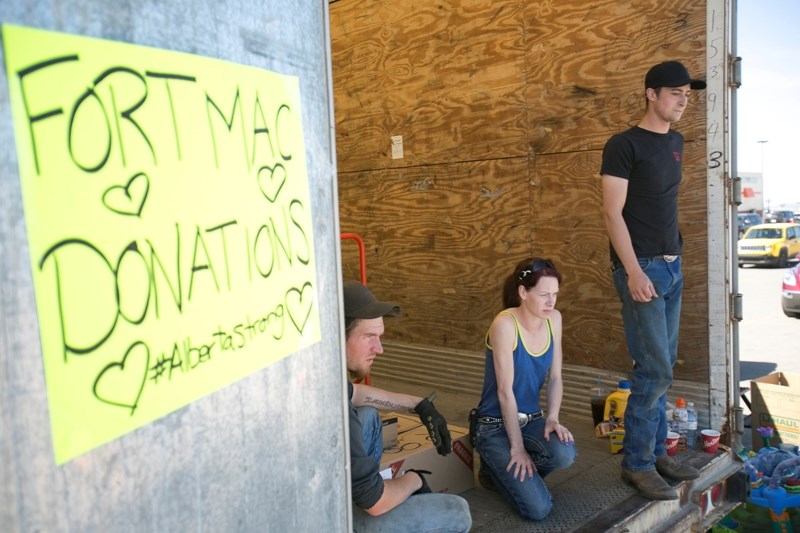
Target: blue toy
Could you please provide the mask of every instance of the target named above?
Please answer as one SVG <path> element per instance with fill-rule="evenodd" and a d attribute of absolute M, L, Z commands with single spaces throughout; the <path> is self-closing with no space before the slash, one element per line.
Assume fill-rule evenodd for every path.
<path fill-rule="evenodd" d="M 777 448 L 766 447 L 759 450 L 756 454 L 745 461 L 745 470 L 748 475 L 751 486 L 750 502 L 769 509 L 774 526 L 778 526 L 777 531 L 792 531 L 792 526 L 785 508 L 800 506 L 800 456 Z"/>

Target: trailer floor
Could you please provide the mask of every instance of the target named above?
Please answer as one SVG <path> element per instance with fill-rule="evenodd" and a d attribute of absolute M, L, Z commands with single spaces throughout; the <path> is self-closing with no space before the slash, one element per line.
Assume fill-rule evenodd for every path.
<path fill-rule="evenodd" d="M 589 403 L 587 398 L 587 417 L 571 415 L 561 416 L 561 423 L 568 427 L 575 437 L 578 456 L 574 465 L 567 469 L 551 473 L 546 480 L 554 500 L 554 508 L 547 518 L 539 522 L 524 521 L 498 493 L 483 488 L 476 483 L 476 487 L 461 494 L 469 504 L 473 521 L 472 531 L 481 533 L 548 532 L 599 532 L 616 530 L 615 524 L 651 505 L 658 505 L 663 502 L 651 502 L 637 495 L 635 491 L 620 479 L 621 456 L 610 454 L 608 438 L 597 438 L 594 434 Z M 434 403 L 450 424 L 466 427 L 468 413 L 478 402 L 479 394 L 438 391 Z M 382 378 L 372 375 L 372 385 L 385 389 L 427 397 L 431 390 L 421 385 Z M 680 451 L 678 458 L 701 469 L 715 457 L 695 450 Z M 681 483 L 672 483 L 677 489 Z"/>

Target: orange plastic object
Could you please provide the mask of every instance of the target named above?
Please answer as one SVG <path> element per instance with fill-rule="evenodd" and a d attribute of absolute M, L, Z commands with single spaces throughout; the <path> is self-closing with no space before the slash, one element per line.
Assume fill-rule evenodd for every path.
<path fill-rule="evenodd" d="M 365 249 L 363 239 L 358 235 L 354 233 L 341 233 L 341 239 L 343 240 L 348 239 L 356 241 L 359 251 L 360 282 L 366 286 L 366 264 Z M 371 380 L 369 374 L 363 378 L 364 384 L 369 385 L 371 384 Z M 363 379 L 357 378 L 353 383 L 360 383 Z"/>
<path fill-rule="evenodd" d="M 358 235 L 354 233 L 341 233 L 341 239 L 350 239 L 355 240 L 358 246 L 359 250 L 359 256 L 360 278 L 361 283 L 366 286 L 366 266 L 365 249 L 363 239 Z"/>

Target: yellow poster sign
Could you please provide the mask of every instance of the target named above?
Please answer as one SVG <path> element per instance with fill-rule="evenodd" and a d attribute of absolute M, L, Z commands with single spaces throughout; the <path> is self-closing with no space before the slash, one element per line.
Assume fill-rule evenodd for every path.
<path fill-rule="evenodd" d="M 320 340 L 313 245 L 312 219 L 297 78 L 198 56 L 8 25 L 2 31 L 56 462 L 60 464 L 162 416 Z"/>

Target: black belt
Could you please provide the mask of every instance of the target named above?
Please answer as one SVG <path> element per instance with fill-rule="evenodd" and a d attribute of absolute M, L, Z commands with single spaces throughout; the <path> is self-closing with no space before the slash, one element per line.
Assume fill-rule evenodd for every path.
<path fill-rule="evenodd" d="M 532 421 L 543 417 L 543 411 L 539 410 L 538 412 L 528 414 L 522 413 L 517 413 L 519 423 L 520 427 L 524 427 L 528 423 Z M 483 416 L 476 419 L 480 423 L 503 423 L 503 419 L 494 417 Z"/>
<path fill-rule="evenodd" d="M 663 260 L 666 262 L 671 263 L 675 261 L 680 258 L 680 255 L 674 255 L 665 254 L 649 257 L 637 257 L 637 260 L 642 259 L 658 260 L 659 259 Z M 612 260 L 611 265 L 611 271 L 615 270 L 622 265 L 621 261 L 617 260 Z"/>

